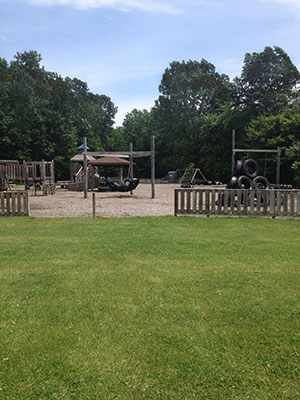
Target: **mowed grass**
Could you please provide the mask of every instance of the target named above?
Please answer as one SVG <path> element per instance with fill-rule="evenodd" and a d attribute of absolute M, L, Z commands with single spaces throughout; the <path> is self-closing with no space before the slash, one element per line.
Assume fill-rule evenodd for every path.
<path fill-rule="evenodd" d="M 1 310 L 0 343 L 0 399 L 6 399 L 205 399 L 300 399 L 300 221 L 288 220 L 217 218 L 154 217 L 123 219 L 50 219 L 0 218 L 0 292 Z"/>

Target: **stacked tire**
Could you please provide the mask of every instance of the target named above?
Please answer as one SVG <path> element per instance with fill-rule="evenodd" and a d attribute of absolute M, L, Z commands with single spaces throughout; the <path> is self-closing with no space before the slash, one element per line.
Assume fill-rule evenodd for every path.
<path fill-rule="evenodd" d="M 233 174 L 227 186 L 228 189 L 270 189 L 270 184 L 268 179 L 263 176 L 259 175 L 259 168 L 258 163 L 252 159 L 248 159 L 244 161 L 238 160 L 234 169 Z"/>

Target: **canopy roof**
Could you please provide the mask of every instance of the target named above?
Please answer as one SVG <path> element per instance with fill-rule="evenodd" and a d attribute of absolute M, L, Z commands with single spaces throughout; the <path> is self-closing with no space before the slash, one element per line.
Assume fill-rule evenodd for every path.
<path fill-rule="evenodd" d="M 84 144 L 82 144 L 76 148 L 79 150 L 84 150 Z M 90 149 L 87 145 L 86 148 L 88 151 Z"/>
<path fill-rule="evenodd" d="M 101 157 L 100 159 L 94 160 L 89 161 L 89 165 L 96 166 L 117 166 L 115 167 L 122 166 L 126 166 L 130 165 L 130 161 L 117 157 Z"/>
<path fill-rule="evenodd" d="M 71 162 L 83 162 L 84 160 L 84 155 L 82 154 L 79 154 L 75 155 L 75 156 L 71 158 Z M 89 155 L 87 155 L 87 159 L 88 161 L 92 160 L 96 160 L 95 159 L 93 156 Z"/>

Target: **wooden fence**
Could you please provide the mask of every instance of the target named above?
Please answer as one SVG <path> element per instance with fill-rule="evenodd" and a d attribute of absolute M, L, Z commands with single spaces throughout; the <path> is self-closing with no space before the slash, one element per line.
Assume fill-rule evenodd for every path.
<path fill-rule="evenodd" d="M 300 217 L 300 190 L 267 190 L 221 189 L 214 188 L 210 189 L 175 189 L 175 199 L 174 215 L 212 215 L 245 216 L 253 215 L 274 217 L 277 216 Z"/>
<path fill-rule="evenodd" d="M 29 199 L 28 192 L 24 191 L 18 191 L 14 192 L 0 192 L 0 216 L 29 216 Z"/>

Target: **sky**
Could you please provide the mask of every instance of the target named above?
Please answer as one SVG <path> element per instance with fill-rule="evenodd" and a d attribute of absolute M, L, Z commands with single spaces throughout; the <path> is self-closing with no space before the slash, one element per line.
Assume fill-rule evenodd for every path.
<path fill-rule="evenodd" d="M 218 72 L 227 74 L 232 78 L 241 74 L 245 52 L 262 52 L 265 46 L 280 46 L 291 58 L 293 62 L 300 70 L 300 0 L 0 0 L 0 56 L 10 62 L 17 52 L 36 50 L 42 57 L 42 64 L 46 70 L 85 81 L 92 92 L 109 96 L 118 109 L 115 121 L 117 126 L 122 124 L 124 116 L 134 109 L 150 109 L 159 95 L 158 87 L 165 70 L 172 61 L 193 60 L 199 61 L 203 58 L 214 64 Z"/>

